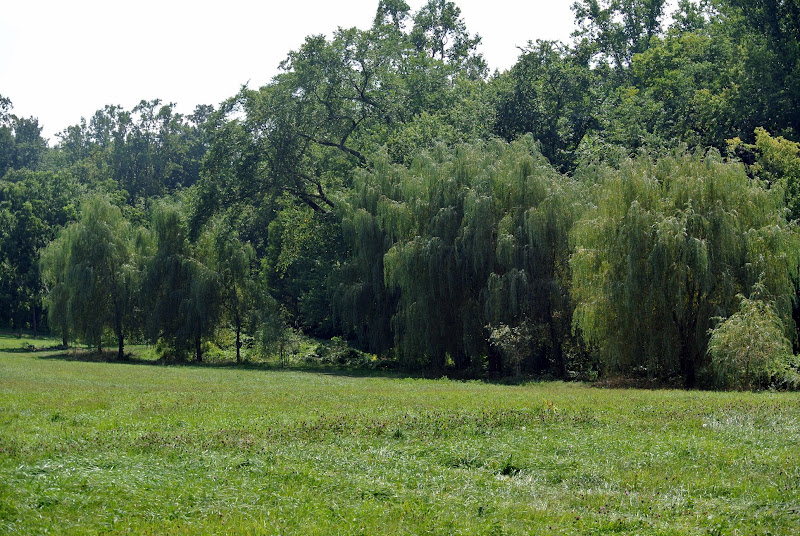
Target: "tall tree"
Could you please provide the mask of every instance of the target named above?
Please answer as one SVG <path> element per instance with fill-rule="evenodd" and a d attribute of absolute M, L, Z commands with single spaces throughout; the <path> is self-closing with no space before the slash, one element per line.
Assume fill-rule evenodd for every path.
<path fill-rule="evenodd" d="M 152 257 L 148 259 L 142 290 L 149 313 L 146 326 L 149 339 L 160 344 L 167 356 L 182 360 L 189 351 L 192 342 L 188 333 L 185 316 L 192 281 L 189 260 L 190 255 L 185 220 L 179 208 L 164 201 L 152 208 L 151 227 L 154 237 L 155 248 Z"/>
<path fill-rule="evenodd" d="M 47 148 L 47 142 L 41 135 L 42 128 L 39 124 L 38 119 L 32 117 L 28 118 L 19 117 L 11 113 L 13 106 L 11 100 L 0 95 L 0 179 L 9 170 L 18 170 L 23 169 L 36 170 Z"/>
<path fill-rule="evenodd" d="M 153 255 L 148 259 L 143 280 L 143 291 L 149 316 L 147 326 L 148 337 L 159 345 L 165 357 L 183 360 L 193 351 L 197 362 L 203 361 L 203 342 L 213 335 L 218 326 L 221 315 L 223 297 L 220 289 L 221 273 L 215 270 L 223 261 L 215 262 L 214 244 L 210 234 L 205 234 L 195 245 L 189 240 L 186 209 L 180 201 L 163 200 L 152 208 L 151 223 L 155 244 Z"/>
<path fill-rule="evenodd" d="M 359 181 L 343 221 L 352 254 L 344 269 L 338 300 L 342 317 L 370 347 L 381 348 L 389 325 L 399 358 L 408 366 L 440 371 L 449 364 L 459 374 L 474 373 L 486 365 L 496 374 L 502 368 L 487 344 L 491 324 L 517 325 L 527 318 L 543 333 L 544 343 L 526 352 L 524 370 L 565 372 L 561 344 L 569 335 L 569 326 L 557 319 L 569 319 L 567 248 L 567 232 L 573 219 L 569 180 L 564 182 L 535 149 L 533 138 L 526 137 L 510 145 L 500 141 L 464 146 L 452 153 L 444 146 L 418 156 L 408 168 L 378 159 L 372 172 Z M 491 363 L 482 363 L 488 353 Z"/>
<path fill-rule="evenodd" d="M 678 375 L 687 387 L 695 386 L 706 363 L 708 332 L 717 317 L 726 317 L 737 309 L 737 294 L 749 295 L 756 283 L 763 283 L 768 301 L 775 301 L 780 317 L 790 326 L 793 279 L 798 274 L 797 236 L 782 217 L 783 191 L 749 178 L 740 164 L 722 162 L 716 155 L 678 154 L 655 161 L 643 156 L 626 162 L 618 169 L 592 167 L 585 170 L 585 179 L 597 183 L 594 205 L 572 231 L 575 250 L 571 258 L 573 299 L 576 303 L 575 324 L 588 342 L 598 347 L 605 370 L 628 372 L 644 369 L 650 377 L 665 378 Z"/>
<path fill-rule="evenodd" d="M 623 73 L 629 66 L 635 54 L 643 52 L 649 47 L 650 40 L 661 33 L 666 0 L 578 0 L 573 3 L 572 9 L 575 14 L 577 29 L 573 34 L 585 48 L 601 61 L 608 61 L 618 73 Z"/>
<path fill-rule="evenodd" d="M 206 265 L 215 275 L 222 315 L 235 332 L 236 358 L 237 362 L 241 362 L 242 333 L 248 327 L 256 302 L 256 275 L 254 271 L 255 253 L 251 245 L 241 241 L 231 222 L 221 218 L 214 218 L 198 244 L 199 253 L 203 255 Z M 204 306 L 208 307 L 212 303 L 206 302 Z"/>
<path fill-rule="evenodd" d="M 763 127 L 773 133 L 797 140 L 800 135 L 800 0 L 759 0 L 755 1 L 733 0 L 719 0 L 714 3 L 721 15 L 721 23 L 732 37 L 740 54 L 741 66 L 738 72 L 739 97 L 735 103 L 743 123 L 743 131 L 749 135 L 758 127 Z"/>
<path fill-rule="evenodd" d="M 0 321 L 7 322 L 19 331 L 27 325 L 36 333 L 42 311 L 41 303 L 43 288 L 40 278 L 38 258 L 39 251 L 55 238 L 60 228 L 76 218 L 76 207 L 81 190 L 68 173 L 22 170 L 10 170 L 0 181 L 0 290 Z"/>
<path fill-rule="evenodd" d="M 127 194 L 129 203 L 134 204 L 141 199 L 173 192 L 190 186 L 197 181 L 205 148 L 203 125 L 209 113 L 208 107 L 199 107 L 195 114 L 187 117 L 174 111 L 175 103 L 165 104 L 157 100 L 143 101 L 128 111 L 119 106 L 109 106 L 97 111 L 88 123 L 84 120 L 61 133 L 59 147 L 64 154 L 67 162 L 79 171 L 78 175 L 87 183 L 96 183 L 111 179 Z"/>
<path fill-rule="evenodd" d="M 542 153 L 557 167 L 563 171 L 572 171 L 576 163 L 575 152 L 589 129 L 595 128 L 602 94 L 598 83 L 602 80 L 599 71 L 590 69 L 589 65 L 574 51 L 560 43 L 548 41 L 539 41 L 528 44 L 512 69 L 493 81 L 497 87 L 495 133 L 509 141 L 529 132 L 541 143 Z"/>
<path fill-rule="evenodd" d="M 82 206 L 80 220 L 66 227 L 42 257 L 43 271 L 47 274 L 53 297 L 50 302 L 54 307 L 53 314 L 57 325 L 66 323 L 59 317 L 65 310 L 70 333 L 102 350 L 104 331 L 109 328 L 117 338 L 119 359 L 124 358 L 124 338 L 135 330 L 136 299 L 141 265 L 136 261 L 134 229 L 123 217 L 119 208 L 111 205 L 107 199 L 95 196 L 87 199 Z"/>
<path fill-rule="evenodd" d="M 413 17 L 414 24 L 410 34 L 411 41 L 416 49 L 459 70 L 464 70 L 468 77 L 485 77 L 487 69 L 486 63 L 480 55 L 475 54 L 474 50 L 481 43 L 481 38 L 477 35 L 471 36 L 468 32 L 465 24 L 461 16 L 461 11 L 455 3 L 447 0 L 429 0 Z"/>

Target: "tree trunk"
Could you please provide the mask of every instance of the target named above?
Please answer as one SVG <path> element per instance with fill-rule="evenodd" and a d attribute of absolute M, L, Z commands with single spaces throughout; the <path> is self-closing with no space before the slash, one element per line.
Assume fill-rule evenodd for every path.
<path fill-rule="evenodd" d="M 692 312 L 687 322 L 681 322 L 677 314 L 673 310 L 672 317 L 677 329 L 679 340 L 678 357 L 679 371 L 683 379 L 684 387 L 688 389 L 695 387 L 696 381 L 696 373 L 695 369 L 696 361 L 695 348 L 698 342 L 695 340 L 697 321 L 697 314 Z"/>
<path fill-rule="evenodd" d="M 195 338 L 196 361 L 202 363 L 203 360 L 202 355 L 201 336 L 200 338 L 199 336 Z"/>
<path fill-rule="evenodd" d="M 695 331 L 694 327 L 696 323 L 696 319 L 692 319 L 687 327 L 679 328 L 679 362 L 680 372 L 684 382 L 684 387 L 688 389 L 694 388 L 696 383 L 695 358 L 694 345 L 692 339 Z"/>
<path fill-rule="evenodd" d="M 565 379 L 566 375 L 566 371 L 563 356 L 562 342 L 555 324 L 556 320 L 554 318 L 551 309 L 548 314 L 549 318 L 549 328 L 551 343 L 551 357 L 555 374 L 559 379 Z"/>
<path fill-rule="evenodd" d="M 237 318 L 236 327 L 236 359 L 237 363 L 241 363 L 241 355 L 240 351 L 242 343 L 241 342 L 241 328 L 240 323 Z"/>
<path fill-rule="evenodd" d="M 118 357 L 119 361 L 124 359 L 124 336 L 120 331 L 118 334 Z"/>
<path fill-rule="evenodd" d="M 497 346 L 493 344 L 489 344 L 488 351 L 488 373 L 490 377 L 497 377 L 501 375 L 502 371 L 502 356 Z"/>
<path fill-rule="evenodd" d="M 35 304 L 32 308 L 32 320 L 33 338 L 37 338 L 38 331 L 37 328 L 37 316 Z"/>

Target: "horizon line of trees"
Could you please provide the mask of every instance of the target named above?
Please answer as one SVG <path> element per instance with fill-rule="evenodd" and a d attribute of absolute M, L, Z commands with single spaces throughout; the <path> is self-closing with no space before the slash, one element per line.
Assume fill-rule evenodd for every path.
<path fill-rule="evenodd" d="M 229 332 L 239 362 L 246 340 L 265 353 L 294 331 L 321 338 L 342 337 L 358 349 L 390 359 L 400 367 L 461 375 L 546 374 L 560 378 L 622 373 L 680 382 L 686 386 L 797 386 L 800 255 L 797 226 L 800 213 L 800 5 L 796 0 L 754 5 L 738 0 L 680 1 L 665 28 L 665 0 L 578 0 L 573 6 L 577 24 L 572 43 L 530 41 L 511 70 L 491 75 L 453 1 L 431 0 L 414 14 L 403 0 L 380 0 L 370 29 L 338 29 L 331 38 L 311 36 L 281 64 L 282 72 L 263 88 L 246 88 L 217 107 L 201 106 L 186 117 L 160 101 L 144 101 L 129 111 L 112 105 L 60 133 L 57 147 L 47 147 L 36 119 L 15 117 L 9 99 L 0 97 L 0 322 L 15 329 L 44 327 L 67 342 L 77 340 L 99 347 L 112 336 L 121 358 L 127 341 L 151 341 L 168 358 L 203 360 L 204 344 Z"/>

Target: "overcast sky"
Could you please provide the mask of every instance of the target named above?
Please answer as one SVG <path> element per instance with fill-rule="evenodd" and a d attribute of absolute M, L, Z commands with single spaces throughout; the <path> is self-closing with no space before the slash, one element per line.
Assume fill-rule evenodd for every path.
<path fill-rule="evenodd" d="M 338 27 L 370 27 L 379 0 L 349 0 L 342 2 L 319 0 L 270 1 L 230 0 L 219 2 L 172 0 L 8 0 L 0 11 L 0 94 L 12 100 L 15 115 L 37 117 L 52 145 L 57 141 L 55 134 L 106 105 L 119 104 L 128 110 L 144 98 L 176 103 L 180 112 L 191 113 L 197 104 L 216 104 L 235 94 L 243 83 L 257 88 L 269 81 L 288 52 L 298 47 L 307 35 L 323 33 L 329 36 Z M 558 39 L 567 42 L 574 25 L 569 0 L 456 0 L 469 31 L 480 34 L 484 41 L 480 49 L 492 69 L 507 70 L 518 58 L 518 47 L 537 39 Z M 414 13 L 427 0 L 406 0 Z"/>

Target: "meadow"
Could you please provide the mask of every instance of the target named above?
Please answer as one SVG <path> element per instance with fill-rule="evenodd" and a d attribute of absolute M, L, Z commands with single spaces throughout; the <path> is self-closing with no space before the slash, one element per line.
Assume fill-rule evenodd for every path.
<path fill-rule="evenodd" d="M 800 530 L 800 399 L 799 393 L 608 389 L 580 383 L 545 382 L 511 385 L 406 377 L 340 369 L 316 370 L 223 366 L 168 366 L 144 362 L 98 362 L 61 350 L 32 350 L 55 342 L 0 335 L 0 534 L 718 534 L 799 534 Z"/>

